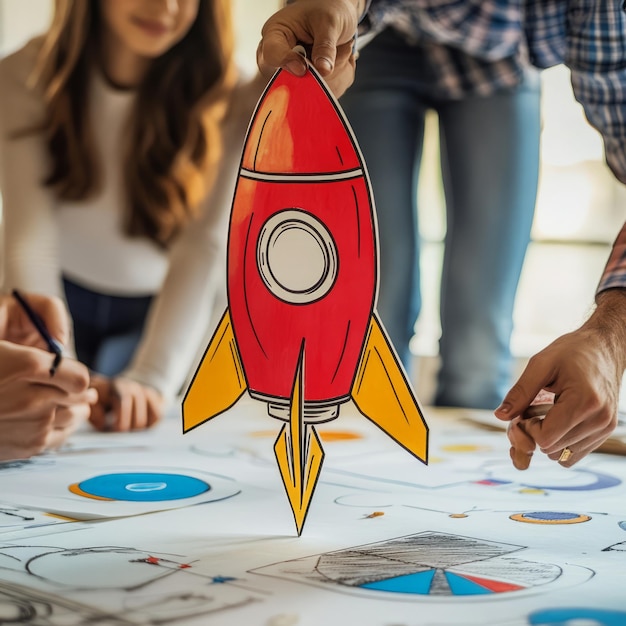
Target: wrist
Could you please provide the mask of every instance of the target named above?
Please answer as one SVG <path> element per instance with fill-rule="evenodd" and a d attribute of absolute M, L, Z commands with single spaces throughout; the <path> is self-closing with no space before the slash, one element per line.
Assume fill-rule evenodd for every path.
<path fill-rule="evenodd" d="M 347 2 L 351 4 L 355 9 L 357 18 L 360 23 L 365 14 L 370 4 L 370 0 L 347 0 Z"/>
<path fill-rule="evenodd" d="M 351 6 L 355 9 L 356 16 L 359 21 L 363 18 L 366 12 L 369 7 L 371 0 L 340 0 L 343 2 Z M 285 0 L 285 5 L 288 5 L 303 1 L 304 0 Z"/>

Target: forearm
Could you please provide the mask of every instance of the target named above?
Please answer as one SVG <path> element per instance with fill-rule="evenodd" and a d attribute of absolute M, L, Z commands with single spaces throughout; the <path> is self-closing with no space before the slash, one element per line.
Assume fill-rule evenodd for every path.
<path fill-rule="evenodd" d="M 606 337 L 609 344 L 609 349 L 615 353 L 616 363 L 619 367 L 619 371 L 623 372 L 626 367 L 626 223 L 625 223 L 615 241 L 608 261 L 599 284 L 596 295 L 596 308 L 584 326 L 593 330 Z"/>
<path fill-rule="evenodd" d="M 596 300 L 596 308 L 587 321 L 583 324 L 582 329 L 592 331 L 604 344 L 610 354 L 618 372 L 623 373 L 626 368 L 626 288 L 617 288 L 604 291 L 598 294 Z"/>

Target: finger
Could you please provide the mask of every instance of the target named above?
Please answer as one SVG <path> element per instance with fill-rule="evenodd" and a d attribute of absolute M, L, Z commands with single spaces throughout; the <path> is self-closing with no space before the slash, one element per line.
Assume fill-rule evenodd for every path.
<path fill-rule="evenodd" d="M 94 388 L 98 391 L 99 399 L 103 404 L 107 404 L 110 400 L 112 389 L 111 379 L 91 371 L 90 372 L 90 386 Z"/>
<path fill-rule="evenodd" d="M 531 358 L 520 378 L 506 395 L 502 403 L 494 412 L 495 416 L 499 419 L 504 420 L 509 420 L 521 414 L 529 407 L 540 392 L 551 385 L 553 375 L 552 371 L 545 367 L 541 358 L 537 354 Z"/>
<path fill-rule="evenodd" d="M 70 334 L 69 317 L 65 305 L 59 298 L 36 294 L 29 293 L 27 297 L 29 303 L 33 309 L 41 319 L 52 337 L 64 345 L 68 343 Z"/>
<path fill-rule="evenodd" d="M 528 431 L 542 451 L 548 455 L 560 452 L 563 448 L 574 446 L 587 437 L 595 435 L 617 422 L 616 414 L 613 422 L 607 414 L 606 419 L 602 411 L 597 412 L 595 407 L 585 408 L 582 400 L 577 393 L 568 391 L 561 394 L 542 420 L 529 425 Z"/>
<path fill-rule="evenodd" d="M 557 443 L 549 448 L 543 448 L 542 451 L 550 458 L 554 460 L 558 459 L 565 448 L 578 451 L 576 460 L 580 460 L 584 456 L 594 449 L 607 439 L 614 429 L 612 425 L 591 427 L 586 422 L 573 429 Z"/>
<path fill-rule="evenodd" d="M 56 449 L 63 445 L 71 434 L 83 423 L 87 421 L 90 411 L 90 406 L 86 404 L 81 404 L 68 408 L 56 409 L 53 427 L 50 431 L 45 449 Z"/>
<path fill-rule="evenodd" d="M 95 403 L 97 404 L 92 405 L 89 417 L 89 422 L 98 430 L 103 431 L 107 430 L 107 412 L 109 411 L 109 407 L 100 402 Z"/>
<path fill-rule="evenodd" d="M 59 407 L 70 407 L 77 404 L 91 404 L 97 400 L 97 394 L 94 390 L 90 389 L 78 394 L 69 394 L 64 391 L 52 386 L 39 384 L 27 384 L 23 395 L 27 394 L 26 399 L 22 401 L 19 407 L 18 413 L 32 415 L 38 417 L 44 412 L 54 410 Z"/>
<path fill-rule="evenodd" d="M 278 67 L 284 67 L 296 76 L 301 76 L 305 74 L 307 68 L 306 63 L 301 54 L 293 49 L 298 43 L 294 34 L 290 29 L 284 29 L 279 26 L 273 26 L 263 30 L 263 38 L 257 50 L 257 62 L 263 74 L 269 77 Z"/>
<path fill-rule="evenodd" d="M 57 404 L 62 407 L 71 407 L 78 404 L 83 404 L 92 405 L 98 403 L 98 393 L 94 388 L 90 388 L 80 393 L 72 394 L 64 394 L 59 397 Z"/>
<path fill-rule="evenodd" d="M 56 410 L 52 426 L 54 429 L 61 430 L 65 430 L 72 432 L 88 419 L 91 411 L 91 405 L 84 403 L 71 406 L 72 407 L 60 407 Z"/>
<path fill-rule="evenodd" d="M 115 423 L 113 427 L 113 431 L 123 432 L 130 431 L 132 422 L 135 400 L 133 394 L 127 391 L 118 391 L 114 383 L 114 389 L 118 392 L 114 395 L 113 404 L 113 413 L 115 417 Z"/>
<path fill-rule="evenodd" d="M 148 410 L 147 417 L 147 427 L 151 427 L 160 421 L 162 417 L 163 405 L 163 401 L 159 394 L 150 390 L 148 394 L 148 399 L 147 406 Z"/>
<path fill-rule="evenodd" d="M 339 99 L 351 85 L 354 80 L 356 68 L 356 57 L 353 53 L 352 48 L 352 44 L 345 44 L 338 48 L 337 58 L 334 71 L 329 75 L 325 77 L 325 81 L 335 96 Z"/>
<path fill-rule="evenodd" d="M 131 420 L 130 428 L 137 430 L 146 428 L 148 423 L 148 406 L 147 408 L 148 401 L 146 395 L 139 392 L 135 395 L 133 409 L 133 413 Z"/>
<path fill-rule="evenodd" d="M 22 424 L 22 427 L 14 428 L 9 441 L 8 442 L 6 437 L 0 440 L 0 460 L 25 459 L 41 453 L 45 451 L 48 444 L 55 413 L 55 408 L 48 408 L 47 410 L 39 411 L 37 417 L 29 420 L 26 425 Z"/>
<path fill-rule="evenodd" d="M 611 434 L 613 429 L 611 428 L 607 428 L 594 436 L 590 436 L 578 444 L 581 447 L 573 451 L 573 456 L 568 460 L 572 461 L 570 465 L 575 464 L 589 454 L 595 451 L 603 444 L 604 444 Z"/>
<path fill-rule="evenodd" d="M 50 369 L 57 356 L 34 348 L 21 348 L 25 351 L 29 350 L 28 354 L 24 354 L 24 358 L 22 362 L 22 375 L 28 381 L 55 388 L 66 393 L 81 393 L 89 387 L 89 372 L 84 365 L 75 360 L 66 358 L 62 359 L 53 378 L 50 374 Z"/>
<path fill-rule="evenodd" d="M 524 421 L 518 417 L 511 421 L 507 430 L 507 434 L 511 443 L 510 456 L 514 466 L 520 470 L 524 470 L 529 467 L 536 445 L 534 441 L 525 430 Z"/>
<path fill-rule="evenodd" d="M 564 467 L 571 467 L 577 463 L 604 443 L 612 431 L 611 429 L 606 429 L 601 432 L 584 438 L 571 446 L 566 446 L 556 452 L 547 455 L 550 459 L 556 461 Z M 562 456 L 563 452 L 567 448 L 571 454 L 564 460 L 560 460 Z"/>
<path fill-rule="evenodd" d="M 353 50 L 354 45 L 354 41 L 352 40 L 342 44 L 337 45 L 336 50 L 335 68 L 337 69 L 345 66 L 355 60 L 357 60 Z"/>

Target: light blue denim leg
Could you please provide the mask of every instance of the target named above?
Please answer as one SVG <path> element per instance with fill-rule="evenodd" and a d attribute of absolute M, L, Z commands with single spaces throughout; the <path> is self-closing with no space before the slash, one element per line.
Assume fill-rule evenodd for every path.
<path fill-rule="evenodd" d="M 420 305 L 418 260 L 419 248 L 415 204 L 416 172 L 420 162 L 425 109 L 432 108 L 439 114 L 442 137 L 442 162 L 446 192 L 448 231 L 441 289 L 442 338 L 440 344 L 442 363 L 435 403 L 442 405 L 490 408 L 497 406 L 508 384 L 511 360 L 509 347 L 515 293 L 528 240 L 535 205 L 539 152 L 539 84 L 536 76 L 517 89 L 486 98 L 469 98 L 459 101 L 441 100 L 434 92 L 437 68 L 427 63 L 422 49 L 410 46 L 394 32 L 387 29 L 364 48 L 359 59 L 355 83 L 341 100 L 363 151 L 372 182 L 378 212 L 380 251 L 380 290 L 377 309 L 405 365 L 411 365 L 408 345 Z"/>
<path fill-rule="evenodd" d="M 395 80 L 391 73 L 387 74 L 387 84 L 371 86 L 369 81 L 377 71 L 367 63 L 368 56 L 364 54 L 359 61 L 356 83 L 340 101 L 354 131 L 365 159 L 371 180 L 378 218 L 380 262 L 380 277 L 377 310 L 395 348 L 406 369 L 410 372 L 411 358 L 409 343 L 420 307 L 417 220 L 415 205 L 415 192 L 423 139 L 425 107 L 405 86 L 402 79 Z"/>
<path fill-rule="evenodd" d="M 94 370 L 106 376 L 116 376 L 125 369 L 130 362 L 139 343 L 142 335 L 142 329 L 135 329 L 122 334 L 114 335 L 110 336 L 103 340 L 97 354 Z"/>
<path fill-rule="evenodd" d="M 441 287 L 441 314 L 442 334 L 440 342 L 441 367 L 435 403 L 444 406 L 459 406 L 492 409 L 499 405 L 510 382 L 510 344 L 514 299 L 529 238 L 534 211 L 538 178 L 540 122 L 540 97 L 538 76 L 533 76 L 524 86 L 486 98 L 472 98 L 439 106 L 439 116 L 448 224 Z"/>

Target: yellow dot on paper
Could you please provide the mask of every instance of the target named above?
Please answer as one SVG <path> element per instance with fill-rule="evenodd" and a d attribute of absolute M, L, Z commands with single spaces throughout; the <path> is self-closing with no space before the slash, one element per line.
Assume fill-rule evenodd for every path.
<path fill-rule="evenodd" d="M 519 493 L 525 494 L 536 495 L 545 495 L 546 491 L 542 489 L 538 488 L 535 488 L 528 487 L 524 488 L 520 488 Z"/>
<path fill-rule="evenodd" d="M 451 445 L 442 446 L 442 450 L 447 452 L 460 453 L 465 453 L 482 452 L 491 450 L 491 447 L 482 445 L 474 444 L 449 444 Z"/>

